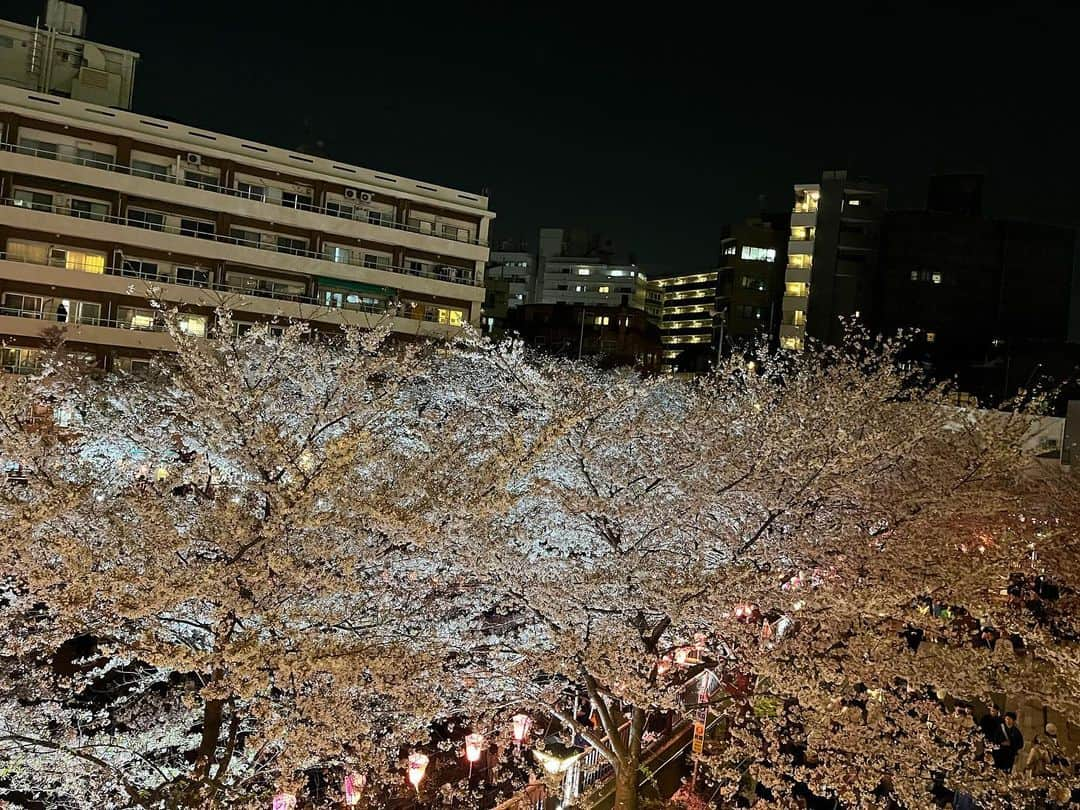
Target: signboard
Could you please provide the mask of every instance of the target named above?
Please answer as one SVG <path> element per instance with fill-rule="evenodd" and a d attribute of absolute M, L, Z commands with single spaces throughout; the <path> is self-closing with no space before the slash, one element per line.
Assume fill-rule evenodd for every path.
<path fill-rule="evenodd" d="M 703 752 L 703 748 L 706 726 L 704 722 L 700 721 L 695 721 L 694 726 L 694 731 L 692 747 L 692 754 L 699 755 Z"/>

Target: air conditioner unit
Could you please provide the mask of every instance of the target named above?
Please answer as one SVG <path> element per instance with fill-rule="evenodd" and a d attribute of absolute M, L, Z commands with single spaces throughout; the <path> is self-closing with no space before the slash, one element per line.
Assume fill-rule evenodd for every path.
<path fill-rule="evenodd" d="M 201 156 L 195 153 L 187 153 L 186 158 L 186 162 L 190 165 L 198 166 L 201 165 Z"/>
<path fill-rule="evenodd" d="M 373 199 L 373 194 L 369 192 L 360 192 L 359 197 L 360 201 L 365 202 L 371 202 Z"/>
<path fill-rule="evenodd" d="M 347 199 L 356 199 L 358 196 L 358 190 L 354 188 L 345 188 L 344 193 L 344 197 Z"/>

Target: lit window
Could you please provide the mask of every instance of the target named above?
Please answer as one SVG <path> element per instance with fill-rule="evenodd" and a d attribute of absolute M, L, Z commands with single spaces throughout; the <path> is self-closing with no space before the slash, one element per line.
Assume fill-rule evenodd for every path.
<path fill-rule="evenodd" d="M 918 281 L 920 275 L 918 270 L 911 270 L 910 275 L 911 281 Z"/>
<path fill-rule="evenodd" d="M 800 297 L 806 297 L 808 294 L 809 285 L 804 282 L 786 282 L 785 287 L 785 291 L 786 295 Z"/>
<path fill-rule="evenodd" d="M 937 284 L 941 284 L 943 276 L 941 272 L 936 271 L 931 273 L 931 279 L 932 283 Z"/>
<path fill-rule="evenodd" d="M 802 338 L 791 336 L 781 338 L 781 344 L 782 348 L 790 350 L 798 350 L 802 349 L 803 343 Z"/>
<path fill-rule="evenodd" d="M 736 244 L 732 244 L 724 247 L 723 254 L 726 255 L 736 255 Z"/>
<path fill-rule="evenodd" d="M 81 251 L 66 250 L 64 258 L 64 269 L 75 270 L 89 273 L 98 274 L 104 274 L 105 257 L 102 255 L 97 255 Z"/>
<path fill-rule="evenodd" d="M 609 293 L 611 287 L 607 286 L 601 286 L 597 289 L 599 293 L 605 293 L 603 294 Z"/>
<path fill-rule="evenodd" d="M 777 251 L 773 248 L 763 248 L 754 246 L 744 245 L 742 248 L 740 258 L 747 261 L 760 261 L 771 262 L 775 261 Z"/>
<path fill-rule="evenodd" d="M 929 344 L 934 343 L 936 339 L 936 332 L 928 331 L 925 333 L 926 337 L 926 342 Z"/>
<path fill-rule="evenodd" d="M 847 204 L 851 206 L 859 206 L 862 202 L 858 199 L 851 199 L 847 201 Z"/>
<path fill-rule="evenodd" d="M 810 269 L 812 266 L 812 257 L 808 254 L 793 254 L 788 257 L 788 266 L 792 268 L 801 269 Z"/>
<path fill-rule="evenodd" d="M 815 227 L 811 226 L 791 226 L 791 239 L 795 241 L 804 241 L 813 240 L 815 237 Z"/>
<path fill-rule="evenodd" d="M 805 311 L 801 310 L 793 310 L 793 324 L 797 326 L 805 326 L 806 322 L 806 318 Z"/>
<path fill-rule="evenodd" d="M 575 288 L 575 292 L 582 292 L 586 290 L 586 287 L 582 285 L 576 285 Z"/>
<path fill-rule="evenodd" d="M 179 315 L 178 324 L 180 331 L 186 334 L 198 337 L 204 337 L 206 333 L 206 317 L 198 315 L 185 315 Z"/>
<path fill-rule="evenodd" d="M 620 277 L 625 276 L 630 274 L 630 271 L 622 270 L 610 270 L 608 275 L 611 277 Z"/>
<path fill-rule="evenodd" d="M 576 270 L 577 275 L 586 276 L 591 274 L 591 269 L 587 267 L 578 267 Z"/>
<path fill-rule="evenodd" d="M 459 310 L 444 309 L 441 307 L 438 311 L 438 322 L 441 324 L 447 324 L 453 326 L 462 326 L 464 322 L 463 312 Z"/>

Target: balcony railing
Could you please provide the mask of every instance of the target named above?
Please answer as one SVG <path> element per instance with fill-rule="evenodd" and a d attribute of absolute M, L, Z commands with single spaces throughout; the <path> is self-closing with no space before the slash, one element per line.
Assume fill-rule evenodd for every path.
<path fill-rule="evenodd" d="M 332 261 L 323 254 L 297 247 L 290 241 L 279 243 L 261 240 L 257 242 L 241 237 L 212 233 L 187 227 L 156 223 L 148 228 L 145 220 L 100 214 L 93 217 L 97 221 L 166 233 L 294 256 L 300 256 L 333 265 L 347 265 L 470 286 L 482 286 L 482 281 L 477 280 L 475 270 L 444 265 L 432 270 L 405 268 L 387 264 L 374 265 L 364 261 L 362 257 L 349 255 L 347 261 Z M 41 212 L 85 218 L 85 212 L 70 207 L 40 203 L 24 206 L 23 201 L 12 198 L 1 198 L 0 204 Z"/>
<path fill-rule="evenodd" d="M 339 219 L 344 219 L 448 240 L 454 242 L 487 246 L 486 241 L 461 235 L 462 228 L 457 236 L 424 229 L 419 225 L 397 221 L 394 217 L 382 215 L 373 219 L 367 212 L 355 207 L 355 212 L 364 216 L 346 215 L 341 210 L 306 203 L 286 204 L 267 199 L 266 195 L 220 185 L 197 178 L 185 178 L 142 169 L 136 169 L 118 163 L 67 154 L 58 149 L 52 150 L 0 141 L 0 150 L 65 162 L 111 172 L 197 189 L 285 208 L 293 208 Z"/>
<path fill-rule="evenodd" d="M 352 304 L 342 307 L 327 303 L 323 300 L 303 295 L 278 293 L 274 291 L 235 286 L 211 281 L 200 281 L 132 270 L 128 268 L 108 266 L 104 268 L 104 274 L 114 276 L 138 279 L 151 284 L 158 283 L 165 283 L 211 290 L 224 293 L 244 295 L 315 306 L 330 310 L 343 310 L 361 311 L 379 315 L 392 314 L 401 307 L 389 301 L 386 307 L 363 304 Z M 75 272 L 85 272 L 75 268 L 66 268 L 60 265 L 36 262 L 0 251 L 0 260 L 4 260 L 60 269 L 71 269 Z M 21 315 L 21 317 L 43 317 L 40 310 L 26 310 L 39 315 Z M 11 312 L 0 312 L 0 314 L 16 314 Z"/>

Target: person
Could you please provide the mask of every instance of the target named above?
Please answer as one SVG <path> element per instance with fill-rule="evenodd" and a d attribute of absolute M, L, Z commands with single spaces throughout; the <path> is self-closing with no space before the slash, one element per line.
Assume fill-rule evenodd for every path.
<path fill-rule="evenodd" d="M 61 302 L 56 309 L 56 320 L 62 323 L 67 321 L 67 313 L 68 315 L 67 307 Z"/>
<path fill-rule="evenodd" d="M 996 745 L 993 755 L 995 766 L 1006 773 L 1011 772 L 1017 757 L 1024 744 L 1023 736 L 1016 724 L 1017 716 L 1015 712 L 1010 711 L 1005 713 L 1004 721 L 1001 725 L 994 741 Z"/>
<path fill-rule="evenodd" d="M 1044 776 L 1049 772 L 1050 758 L 1049 754 L 1040 737 L 1036 736 L 1034 740 L 1023 768 L 1025 772 L 1037 777 Z"/>
<path fill-rule="evenodd" d="M 994 740 L 1002 723 L 1001 708 L 993 703 L 979 721 L 979 727 L 983 732 L 987 740 Z"/>

